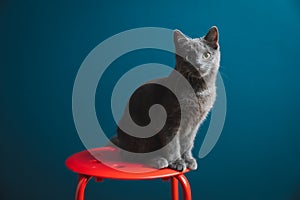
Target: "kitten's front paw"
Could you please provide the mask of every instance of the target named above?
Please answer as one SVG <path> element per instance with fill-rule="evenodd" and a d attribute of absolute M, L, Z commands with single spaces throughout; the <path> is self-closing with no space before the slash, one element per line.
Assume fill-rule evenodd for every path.
<path fill-rule="evenodd" d="M 186 165 L 184 161 L 185 160 L 179 159 L 175 161 L 170 164 L 169 163 L 169 168 L 179 171 L 184 171 L 186 169 Z"/>
<path fill-rule="evenodd" d="M 192 170 L 196 170 L 197 168 L 197 163 L 196 159 L 192 158 L 187 158 L 186 157 L 185 162 L 187 166 L 187 168 L 191 169 Z"/>
<path fill-rule="evenodd" d="M 158 158 L 156 158 L 151 160 L 149 164 L 151 167 L 158 169 L 160 169 L 168 167 L 169 164 L 168 163 L 167 159 L 166 159 L 162 157 Z"/>

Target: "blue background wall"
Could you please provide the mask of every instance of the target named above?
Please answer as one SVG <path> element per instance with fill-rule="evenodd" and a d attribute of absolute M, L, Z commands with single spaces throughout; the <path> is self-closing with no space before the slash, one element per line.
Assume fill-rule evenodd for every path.
<path fill-rule="evenodd" d="M 155 26 L 181 30 L 192 37 L 203 35 L 211 25 L 218 25 L 220 32 L 220 42 L 222 54 L 221 69 L 227 92 L 228 109 L 225 127 L 216 148 L 205 158 L 199 161 L 199 169 L 187 175 L 192 186 L 194 199 L 213 200 L 229 199 L 234 200 L 263 200 L 267 199 L 278 200 L 291 199 L 300 189 L 300 139 L 299 116 L 300 86 L 299 82 L 300 66 L 299 52 L 300 40 L 300 3 L 296 0 L 275 0 L 266 2 L 258 0 L 246 1 L 156 1 L 77 1 L 73 0 L 49 1 L 27 0 L 29 1 L 2 1 L 0 9 L 0 59 L 0 81 L 1 97 L 0 112 L 1 186 L 0 199 L 73 199 L 77 177 L 65 168 L 64 161 L 68 156 L 84 148 L 77 134 L 72 118 L 71 99 L 73 83 L 81 62 L 94 47 L 102 41 L 115 34 L 128 29 L 147 26 Z M 132 195 L 139 199 L 169 198 L 169 185 L 158 180 L 145 182 L 107 181 L 100 183 L 90 182 L 86 192 L 87 199 L 130 199 Z M 148 62 L 147 52 L 139 56 L 130 55 L 129 61 Z M 196 146 L 198 151 L 207 123 L 200 131 Z M 160 62 L 160 54 L 154 51 L 156 61 Z M 106 80 L 116 79 L 112 73 Z M 114 126 L 108 124 L 107 129 L 114 130 Z"/>

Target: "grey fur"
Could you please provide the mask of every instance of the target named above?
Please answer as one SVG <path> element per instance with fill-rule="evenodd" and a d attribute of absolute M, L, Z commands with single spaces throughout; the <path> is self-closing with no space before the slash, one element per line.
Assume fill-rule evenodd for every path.
<path fill-rule="evenodd" d="M 180 93 L 178 101 L 180 106 L 165 92 L 159 92 L 146 84 L 138 91 L 132 97 L 129 103 L 131 107 L 134 107 L 132 116 L 137 116 L 136 120 L 144 124 L 145 120 L 140 119 L 144 117 L 139 111 L 148 103 L 142 103 L 138 98 L 144 95 L 155 100 L 155 95 L 157 96 L 157 100 L 162 103 L 169 102 L 166 106 L 169 114 L 166 124 L 160 132 L 159 136 L 153 138 L 151 142 L 144 139 L 140 140 L 127 136 L 125 132 L 118 128 L 118 138 L 114 138 L 112 142 L 124 149 L 138 153 L 143 152 L 151 152 L 158 148 L 160 143 L 163 146 L 169 144 L 160 155 L 153 157 L 142 156 L 147 163 L 156 168 L 163 168 L 167 167 L 181 171 L 187 167 L 193 170 L 197 169 L 197 164 L 196 159 L 192 156 L 192 151 L 196 134 L 200 126 L 213 106 L 216 96 L 216 76 L 219 68 L 220 58 L 220 53 L 218 41 L 218 31 L 216 27 L 212 27 L 204 37 L 192 39 L 186 36 L 178 30 L 174 30 L 174 42 L 176 50 L 176 65 L 175 70 L 184 76 L 188 80 L 194 91 L 192 91 L 195 95 L 191 94 L 191 91 L 179 87 Z M 172 72 L 169 77 L 153 81 L 151 83 L 168 82 L 176 82 Z M 180 125 L 180 115 L 187 112 L 189 114 L 182 117 L 183 120 Z M 134 160 L 140 160 L 142 159 L 130 158 Z M 186 112 L 181 112 L 182 108 Z M 155 117 L 159 119 L 159 114 Z"/>

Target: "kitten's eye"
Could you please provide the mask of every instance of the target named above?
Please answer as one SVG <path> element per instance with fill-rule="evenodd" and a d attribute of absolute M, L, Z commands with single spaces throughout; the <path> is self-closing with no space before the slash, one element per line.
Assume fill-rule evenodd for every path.
<path fill-rule="evenodd" d="M 202 58 L 205 59 L 206 59 L 210 58 L 211 54 L 208 52 L 206 52 L 202 54 Z"/>

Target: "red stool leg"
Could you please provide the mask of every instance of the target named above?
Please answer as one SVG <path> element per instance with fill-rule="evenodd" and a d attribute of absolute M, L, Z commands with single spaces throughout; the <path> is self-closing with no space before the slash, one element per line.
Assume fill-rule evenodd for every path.
<path fill-rule="evenodd" d="M 186 177 L 182 174 L 181 174 L 177 176 L 176 177 L 180 183 L 182 188 L 184 200 L 191 200 L 192 198 L 191 194 L 191 190 L 190 185 Z"/>
<path fill-rule="evenodd" d="M 84 193 L 86 185 L 91 178 L 90 176 L 83 175 L 79 174 L 79 177 L 76 190 L 75 199 L 76 200 L 84 200 Z"/>
<path fill-rule="evenodd" d="M 171 177 L 171 189 L 172 195 L 171 193 L 172 199 L 173 200 L 179 200 L 178 195 L 179 191 L 178 190 L 178 182 L 177 178 L 173 177 Z"/>

